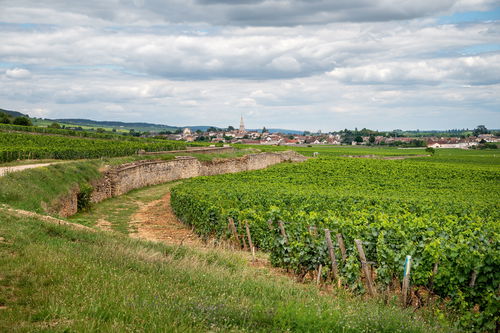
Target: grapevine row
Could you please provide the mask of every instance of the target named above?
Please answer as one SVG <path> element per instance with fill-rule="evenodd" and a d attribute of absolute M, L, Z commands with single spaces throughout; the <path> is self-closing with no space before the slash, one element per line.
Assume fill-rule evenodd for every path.
<path fill-rule="evenodd" d="M 170 150 L 185 149 L 185 144 L 173 141 L 159 140 L 130 141 L 120 140 L 89 139 L 79 138 L 27 134 L 23 133 L 8 133 L 0 132 L 0 162 L 7 162 L 24 159 L 73 159 L 90 158 L 111 157 L 131 155 L 135 153 L 139 150 L 152 151 L 163 151 Z"/>
<path fill-rule="evenodd" d="M 363 287 L 360 283 L 360 265 L 354 245 L 354 239 L 363 239 L 368 260 L 377 263 L 376 272 L 378 288 L 383 288 L 402 276 L 405 256 L 410 254 L 413 258 L 412 285 L 430 288 L 461 314 L 461 325 L 470 328 L 492 329 L 498 317 L 500 271 L 500 238 L 498 188 L 499 173 L 496 167 L 483 168 L 451 166 L 444 164 L 426 166 L 419 162 L 405 161 L 354 161 L 343 159 L 320 159 L 297 165 L 280 165 L 267 170 L 208 178 L 203 177 L 186 182 L 172 189 L 172 206 L 176 214 L 185 222 L 191 224 L 200 235 L 225 237 L 227 233 L 227 219 L 232 217 L 240 233 L 244 234 L 244 221 L 250 225 L 254 245 L 270 253 L 272 264 L 304 274 L 319 267 L 329 267 L 329 258 L 324 238 L 313 236 L 309 230 L 310 225 L 342 234 L 347 245 L 348 260 L 340 264 L 339 269 L 346 285 L 355 290 L 362 291 Z M 285 243 L 276 224 L 284 220 L 289 240 Z M 477 276 L 472 287 L 470 282 L 473 275 Z M 269 229 L 269 219 L 274 227 Z M 436 263 L 440 269 L 435 272 Z"/>

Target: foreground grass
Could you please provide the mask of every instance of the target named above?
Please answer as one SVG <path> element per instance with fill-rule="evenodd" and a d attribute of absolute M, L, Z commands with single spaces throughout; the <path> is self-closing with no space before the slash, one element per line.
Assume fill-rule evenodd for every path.
<path fill-rule="evenodd" d="M 209 250 L 203 252 L 132 240 L 118 234 L 81 232 L 56 225 L 49 225 L 32 219 L 13 217 L 0 211 L 0 331 L 18 332 L 49 331 L 53 332 L 74 331 L 152 331 L 267 331 L 354 332 L 421 332 L 438 330 L 410 313 L 395 306 L 383 306 L 375 302 L 348 298 L 342 295 L 321 295 L 315 287 L 298 285 L 287 278 L 273 275 L 268 270 L 249 267 L 240 255 L 219 250 Z"/>

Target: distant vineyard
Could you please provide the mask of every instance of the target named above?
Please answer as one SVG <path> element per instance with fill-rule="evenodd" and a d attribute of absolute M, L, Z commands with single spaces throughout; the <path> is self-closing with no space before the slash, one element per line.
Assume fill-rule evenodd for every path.
<path fill-rule="evenodd" d="M 411 285 L 424 287 L 446 299 L 449 306 L 457 310 L 463 327 L 478 329 L 494 329 L 499 314 L 500 252 L 500 228 L 499 217 L 500 173 L 497 166 L 485 166 L 405 161 L 358 160 L 337 158 L 321 158 L 298 164 L 282 164 L 266 170 L 211 177 L 203 177 L 187 181 L 172 190 L 172 208 L 182 220 L 194 226 L 199 234 L 223 237 L 228 234 L 228 217 L 233 218 L 240 234 L 245 235 L 245 220 L 249 224 L 255 246 L 270 252 L 272 263 L 302 275 L 322 267 L 331 267 L 323 232 L 324 228 L 343 235 L 347 253 L 347 261 L 339 260 L 339 273 L 344 284 L 354 290 L 363 291 L 360 275 L 361 266 L 354 243 L 355 239 L 362 239 L 368 261 L 375 263 L 376 286 L 383 291 L 397 279 L 401 280 L 405 255 L 413 256 Z M 288 241 L 282 236 L 278 221 L 284 221 Z M 310 226 L 316 227 L 319 233 L 310 233 Z M 336 247 L 336 257 L 341 258 L 341 251 Z"/>
<path fill-rule="evenodd" d="M 0 162 L 6 162 L 25 159 L 70 159 L 93 158 L 123 156 L 135 154 L 138 150 L 153 151 L 160 151 L 181 149 L 185 149 L 185 144 L 180 142 L 161 140 L 118 140 L 90 139 L 48 135 L 37 135 L 25 133 L 12 133 L 0 132 Z"/>
<path fill-rule="evenodd" d="M 21 132 L 25 132 L 47 134 L 67 136 L 71 136 L 88 138 L 107 139 L 121 140 L 134 141 L 144 141 L 144 139 L 131 136 L 114 133 L 103 133 L 80 130 L 59 129 L 53 128 L 34 126 L 23 126 L 7 124 L 0 124 L 0 132 L 12 131 Z"/>

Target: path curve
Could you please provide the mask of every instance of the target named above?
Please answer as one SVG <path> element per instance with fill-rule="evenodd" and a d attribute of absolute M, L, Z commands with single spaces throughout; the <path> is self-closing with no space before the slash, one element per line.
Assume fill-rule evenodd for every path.
<path fill-rule="evenodd" d="M 50 162 L 48 163 L 41 163 L 24 165 L 14 166 L 0 167 L 0 177 L 1 177 L 7 174 L 7 173 L 16 172 L 28 169 L 42 167 L 48 166 L 53 164 L 62 163 L 64 162 Z"/>

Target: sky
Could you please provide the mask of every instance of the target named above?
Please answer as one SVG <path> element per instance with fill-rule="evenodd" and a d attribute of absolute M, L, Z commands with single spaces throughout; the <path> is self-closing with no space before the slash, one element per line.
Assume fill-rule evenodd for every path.
<path fill-rule="evenodd" d="M 248 128 L 281 128 L 324 132 L 356 127 L 380 130 L 473 128 L 480 124 L 490 128 L 500 128 L 500 5 L 494 0 L 122 0 L 0 0 L 0 108 L 24 112 L 34 117 L 53 118 L 85 118 L 97 120 L 139 121 L 179 126 L 195 125 L 238 126 L 241 114 Z"/>

